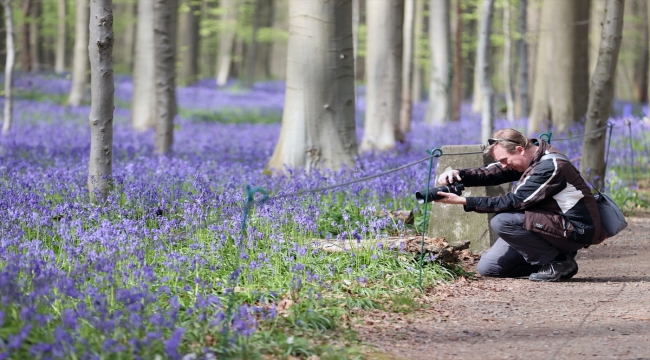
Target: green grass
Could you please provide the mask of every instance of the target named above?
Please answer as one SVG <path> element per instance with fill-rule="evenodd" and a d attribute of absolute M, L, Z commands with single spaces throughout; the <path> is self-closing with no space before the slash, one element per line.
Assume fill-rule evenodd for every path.
<path fill-rule="evenodd" d="M 208 109 L 187 109 L 181 108 L 179 111 L 179 115 L 183 118 L 199 122 L 215 122 L 229 124 L 242 124 L 246 123 L 257 124 L 262 124 L 279 123 L 283 115 L 279 112 L 269 111 L 265 111 L 258 109 L 253 110 L 249 109 L 238 109 L 238 108 L 214 110 Z"/>

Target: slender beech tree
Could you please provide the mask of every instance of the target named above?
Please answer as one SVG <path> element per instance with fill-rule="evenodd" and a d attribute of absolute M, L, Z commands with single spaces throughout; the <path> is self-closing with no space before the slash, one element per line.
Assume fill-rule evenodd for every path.
<path fill-rule="evenodd" d="M 400 129 L 399 120 L 401 88 L 402 53 L 404 0 L 381 0 L 372 2 L 366 9 L 367 37 L 366 62 L 366 113 L 364 131 L 361 147 L 361 151 L 378 150 L 394 148 L 396 141 L 404 141 L 404 135 Z"/>
<path fill-rule="evenodd" d="M 29 21 L 29 42 L 30 44 L 29 49 L 31 53 L 30 55 L 31 65 L 31 71 L 35 72 L 39 71 L 42 63 L 43 63 L 42 58 L 43 53 L 42 50 L 42 43 L 40 35 L 40 30 L 42 11 L 42 1 L 33 1 L 30 8 Z"/>
<path fill-rule="evenodd" d="M 4 9 L 6 41 L 6 53 L 5 76 L 4 90 L 5 94 L 2 135 L 8 134 L 11 128 L 13 117 L 13 113 L 12 109 L 13 103 L 12 95 L 13 75 L 13 70 L 15 59 L 14 32 L 13 15 L 11 0 L 3 0 L 2 2 Z"/>
<path fill-rule="evenodd" d="M 514 101 L 511 76 L 511 52 L 512 34 L 510 28 L 510 5 L 509 1 L 505 1 L 503 9 L 503 21 L 504 41 L 503 52 L 504 50 L 503 61 L 504 83 L 504 88 L 507 111 L 507 119 L 512 122 L 515 120 L 514 109 Z"/>
<path fill-rule="evenodd" d="M 124 57 L 122 61 L 125 63 L 126 67 L 129 71 L 133 71 L 136 34 L 136 20 L 138 3 L 137 0 L 129 0 L 123 4 L 124 8 L 124 18 L 125 26 L 123 34 L 123 49 L 122 53 Z"/>
<path fill-rule="evenodd" d="M 181 9 L 181 34 L 182 42 L 179 47 L 180 59 L 180 66 L 178 76 L 178 84 L 185 85 L 191 84 L 198 79 L 199 41 L 200 40 L 199 31 L 199 27 L 201 19 L 200 12 L 200 8 L 201 4 L 199 0 L 186 0 Z"/>
<path fill-rule="evenodd" d="M 476 113 L 480 113 L 482 108 L 483 101 L 481 93 L 481 77 L 480 73 L 481 71 L 478 65 L 480 55 L 478 49 L 476 50 L 475 56 L 473 84 L 472 101 L 472 112 Z M 484 17 L 483 10 L 483 6 L 479 2 L 476 9 L 478 20 L 480 23 Z M 480 28 L 479 30 L 479 38 L 480 36 Z"/>
<path fill-rule="evenodd" d="M 22 48 L 20 52 L 21 54 L 22 62 L 21 66 L 23 72 L 32 72 L 32 62 L 31 58 L 32 52 L 30 49 L 30 34 L 31 26 L 30 28 L 31 9 L 34 3 L 34 0 L 23 0 L 23 8 L 22 6 L 23 18 L 24 18 L 22 26 Z"/>
<path fill-rule="evenodd" d="M 57 39 L 55 53 L 55 71 L 58 75 L 65 71 L 66 34 L 66 0 L 57 0 Z"/>
<path fill-rule="evenodd" d="M 256 60 L 255 61 L 256 65 L 255 76 L 259 78 L 267 79 L 271 77 L 271 53 L 273 42 L 268 39 L 262 38 L 262 32 L 273 29 L 273 22 L 275 17 L 274 0 L 259 0 L 259 7 L 257 15 L 258 16 L 259 26 L 257 38 Z"/>
<path fill-rule="evenodd" d="M 131 123 L 133 128 L 138 131 L 143 131 L 147 129 L 155 127 L 155 99 L 156 89 L 154 42 L 154 33 L 153 0 L 138 0 L 138 16 L 136 32 L 136 43 L 134 65 L 133 90 L 131 109 Z"/>
<path fill-rule="evenodd" d="M 517 118 L 528 117 L 530 109 L 528 63 L 528 45 L 526 40 L 526 36 L 528 31 L 527 24 L 527 16 L 528 0 L 519 0 L 518 13 L 518 29 L 519 35 L 517 41 L 517 51 L 519 60 L 518 67 L 518 83 L 516 95 L 515 112 Z"/>
<path fill-rule="evenodd" d="M 426 122 L 431 125 L 440 125 L 449 120 L 452 102 L 452 94 L 450 85 L 451 81 L 451 41 L 450 18 L 450 0 L 430 0 L 429 5 L 429 42 L 431 50 L 431 59 L 429 93 L 429 103 L 426 118 Z"/>
<path fill-rule="evenodd" d="M 353 41 L 352 32 L 352 0 L 315 1 L 289 0 L 290 22 L 288 52 L 286 94 L 281 133 L 274 152 L 268 164 L 269 168 L 282 171 L 284 167 L 293 168 L 303 167 L 307 172 L 321 168 L 337 170 L 344 166 L 354 167 L 357 150 L 354 115 L 355 109 Z"/>
<path fill-rule="evenodd" d="M 494 9 L 494 0 L 483 0 L 480 22 L 480 30 L 477 49 L 477 67 L 479 71 L 482 98 L 483 102 L 481 110 L 481 141 L 485 142 L 492 135 L 494 128 L 494 96 L 491 81 L 490 60 L 491 56 L 491 45 L 490 38 L 492 30 L 492 20 Z"/>
<path fill-rule="evenodd" d="M 91 136 L 88 181 L 88 188 L 91 201 L 100 204 L 106 200 L 112 181 L 113 126 L 114 102 L 113 49 L 114 36 L 113 25 L 112 0 L 91 0 L 90 7 L 90 15 L 88 49 L 90 61 L 91 83 L 91 107 L 89 117 Z"/>
<path fill-rule="evenodd" d="M 602 34 L 597 64 L 591 83 L 587 116 L 585 130 L 586 135 L 583 141 L 581 165 L 581 171 L 598 189 L 602 188 L 605 176 L 606 166 L 604 158 L 607 134 L 606 126 L 609 116 L 610 106 L 613 95 L 613 81 L 615 74 L 621 42 L 624 17 L 624 0 L 607 0 L 604 20 L 602 27 Z"/>
<path fill-rule="evenodd" d="M 356 78 L 357 66 L 359 41 L 358 36 L 361 15 L 360 6 L 360 0 L 352 0 L 352 20 L 353 42 L 354 52 L 355 74 L 355 80 Z"/>
<path fill-rule="evenodd" d="M 602 24 L 604 20 L 605 12 L 605 5 L 607 0 L 591 0 L 591 2 L 589 32 L 589 73 L 590 79 L 593 75 L 597 64 L 602 30 Z"/>
<path fill-rule="evenodd" d="M 558 130 L 563 131 L 577 120 L 584 116 L 587 109 L 589 88 L 588 49 L 588 29 L 590 0 L 573 0 L 569 1 L 543 1 L 539 48 L 537 52 L 536 72 L 531 113 L 528 128 L 528 133 L 536 133 L 542 129 L 546 121 L 550 121 Z"/>
<path fill-rule="evenodd" d="M 89 63 L 88 43 L 89 19 L 89 0 L 76 0 L 75 31 L 75 40 L 73 57 L 72 76 L 72 86 L 68 101 L 71 106 L 80 106 L 87 90 L 87 75 Z"/>
<path fill-rule="evenodd" d="M 233 53 L 233 45 L 235 38 L 235 30 L 237 23 L 237 0 L 222 0 L 220 3 L 220 8 L 221 12 L 220 19 L 219 44 L 217 62 L 217 70 L 216 81 L 218 86 L 222 86 L 226 84 L 231 70 L 231 65 Z"/>
<path fill-rule="evenodd" d="M 463 52 L 462 47 L 463 41 L 462 37 L 463 31 L 463 9 L 460 0 L 456 0 L 456 26 L 454 40 L 454 56 L 453 61 L 454 67 L 452 81 L 452 94 L 451 92 L 452 101 L 450 118 L 453 120 L 460 120 L 460 112 L 461 102 L 463 98 L 462 88 L 463 80 Z"/>
<path fill-rule="evenodd" d="M 637 56 L 635 60 L 634 77 L 634 84 L 633 93 L 634 101 L 644 103 L 648 102 L 648 64 L 649 58 L 648 43 L 649 39 L 648 28 L 648 6 L 645 0 L 638 0 L 633 3 L 633 9 L 635 14 L 639 14 L 640 19 L 639 28 L 640 35 L 637 42 L 638 46 L 636 48 L 638 49 Z"/>
<path fill-rule="evenodd" d="M 170 152 L 173 142 L 173 122 L 176 111 L 175 76 L 175 44 L 176 18 L 174 14 L 177 10 L 177 0 L 154 0 L 154 27 L 155 61 L 156 95 L 155 93 L 156 105 L 156 125 L 155 148 L 158 154 L 166 154 Z"/>
<path fill-rule="evenodd" d="M 415 101 L 421 101 L 424 96 L 423 85 L 424 71 L 422 63 L 423 51 L 421 44 L 426 37 L 426 33 L 424 24 L 425 20 L 424 12 L 425 8 L 425 0 L 415 0 L 414 32 L 414 41 L 413 58 L 414 56 L 412 87 L 412 95 Z"/>
<path fill-rule="evenodd" d="M 252 21 L 252 32 L 250 44 L 247 44 L 246 55 L 246 64 L 245 75 L 244 77 L 246 86 L 251 87 L 253 86 L 255 79 L 255 74 L 258 51 L 258 37 L 261 21 L 261 0 L 250 0 L 253 8 Z"/>
<path fill-rule="evenodd" d="M 400 126 L 402 131 L 406 133 L 410 131 L 410 126 L 412 111 L 412 105 L 413 101 L 412 92 L 413 64 L 414 31 L 415 0 L 405 0 L 403 39 L 404 45 L 402 75 L 402 90 L 400 116 Z"/>

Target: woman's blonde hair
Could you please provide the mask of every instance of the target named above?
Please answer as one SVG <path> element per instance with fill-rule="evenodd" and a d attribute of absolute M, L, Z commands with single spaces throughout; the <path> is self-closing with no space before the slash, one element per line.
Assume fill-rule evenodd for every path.
<path fill-rule="evenodd" d="M 526 149 L 533 145 L 531 139 L 530 139 L 518 131 L 511 128 L 496 131 L 488 141 L 488 147 L 484 150 L 484 154 L 488 155 L 492 155 L 492 152 L 496 144 L 500 144 L 507 152 L 511 154 L 515 153 L 516 147 L 520 146 Z"/>

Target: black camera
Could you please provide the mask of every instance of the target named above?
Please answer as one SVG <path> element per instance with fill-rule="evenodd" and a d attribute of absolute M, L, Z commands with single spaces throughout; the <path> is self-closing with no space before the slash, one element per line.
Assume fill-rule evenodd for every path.
<path fill-rule="evenodd" d="M 426 189 L 420 192 L 416 192 L 415 195 L 417 200 L 419 204 L 424 204 L 425 200 L 429 202 L 441 199 L 443 197 L 437 194 L 438 192 L 453 193 L 460 196 L 465 188 L 463 184 L 458 182 L 454 182 L 453 184 L 445 185 L 437 187 L 431 188 L 430 189 L 427 197 Z"/>

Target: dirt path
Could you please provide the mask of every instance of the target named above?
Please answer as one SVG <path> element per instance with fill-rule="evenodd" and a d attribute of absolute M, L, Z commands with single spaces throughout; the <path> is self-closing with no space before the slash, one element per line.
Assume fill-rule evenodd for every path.
<path fill-rule="evenodd" d="M 650 218 L 628 218 L 630 226 L 620 234 L 601 245 L 581 250 L 576 257 L 580 270 L 571 281 L 558 283 L 537 283 L 524 279 L 480 279 L 439 286 L 427 296 L 423 308 L 411 314 L 399 315 L 375 311 L 365 314 L 357 328 L 361 340 L 376 347 L 389 356 L 379 355 L 369 358 L 388 359 L 650 359 Z"/>

